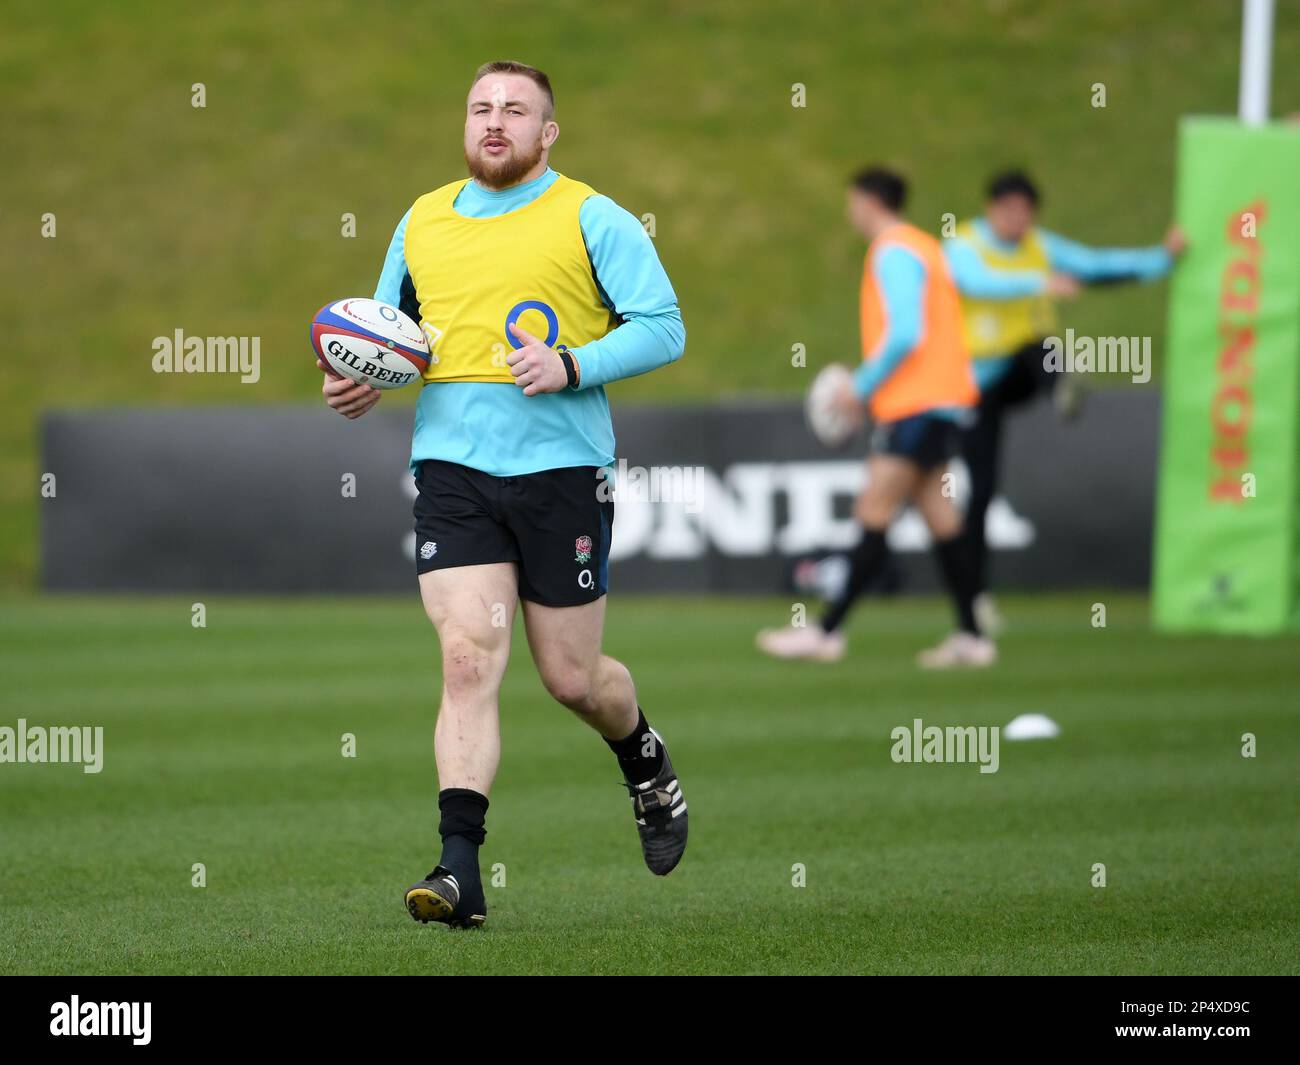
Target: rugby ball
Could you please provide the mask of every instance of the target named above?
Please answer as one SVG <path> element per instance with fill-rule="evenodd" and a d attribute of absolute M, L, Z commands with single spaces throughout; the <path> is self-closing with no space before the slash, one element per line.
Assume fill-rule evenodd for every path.
<path fill-rule="evenodd" d="M 853 413 L 846 412 L 836 404 L 836 398 L 846 391 L 853 392 L 853 373 L 843 364 L 831 364 L 819 371 L 812 383 L 805 400 L 805 415 L 810 431 L 827 448 L 843 447 L 866 423 L 866 412 L 861 404 L 856 404 Z"/>
<path fill-rule="evenodd" d="M 358 297 L 340 300 L 326 305 L 315 316 L 311 325 L 311 342 L 316 355 L 337 375 L 384 390 L 399 388 L 417 379 L 430 363 L 431 355 L 427 340 L 420 327 L 402 311 L 378 300 Z"/>

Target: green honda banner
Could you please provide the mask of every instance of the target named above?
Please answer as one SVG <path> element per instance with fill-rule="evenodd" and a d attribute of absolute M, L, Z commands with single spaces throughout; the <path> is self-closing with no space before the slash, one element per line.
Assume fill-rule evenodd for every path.
<path fill-rule="evenodd" d="M 1159 629 L 1267 633 L 1300 626 L 1300 284 L 1300 126 L 1278 124 L 1249 128 L 1230 118 L 1186 118 L 1180 126 L 1176 216 L 1189 238 L 1189 249 L 1174 271 L 1171 289 L 1155 543 L 1154 618 Z"/>

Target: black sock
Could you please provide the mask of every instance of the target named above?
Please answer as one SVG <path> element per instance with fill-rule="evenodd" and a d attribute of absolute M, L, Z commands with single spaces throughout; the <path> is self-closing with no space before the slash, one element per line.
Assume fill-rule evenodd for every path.
<path fill-rule="evenodd" d="M 969 543 L 965 536 L 960 535 L 946 540 L 934 542 L 934 551 L 940 567 L 944 582 L 953 600 L 956 609 L 958 624 L 961 631 L 978 636 L 980 632 L 975 619 L 973 602 L 976 594 L 975 569 Z"/>
<path fill-rule="evenodd" d="M 821 621 L 821 626 L 825 632 L 830 633 L 840 626 L 854 603 L 879 575 L 889 557 L 884 531 L 866 529 L 859 543 L 849 555 L 849 572 L 844 589 L 836 600 L 830 604 Z"/>
<path fill-rule="evenodd" d="M 443 843 L 443 849 L 438 864 L 448 869 L 456 876 L 463 898 L 473 899 L 482 894 L 478 856 L 478 850 L 485 838 L 485 817 L 489 802 L 485 796 L 473 790 L 452 788 L 440 791 L 438 801 L 441 814 L 439 830 Z"/>
<path fill-rule="evenodd" d="M 636 726 L 628 736 L 620 740 L 604 740 L 616 756 L 628 784 L 638 784 L 653 779 L 663 766 L 663 747 L 650 729 L 643 712 L 638 705 L 638 720 Z"/>

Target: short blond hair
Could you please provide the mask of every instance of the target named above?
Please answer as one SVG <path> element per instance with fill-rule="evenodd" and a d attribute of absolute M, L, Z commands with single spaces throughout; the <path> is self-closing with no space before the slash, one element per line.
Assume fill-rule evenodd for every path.
<path fill-rule="evenodd" d="M 471 87 L 488 74 L 512 74 L 529 78 L 541 91 L 545 99 L 544 120 L 549 121 L 554 117 L 554 95 L 548 75 L 539 69 L 516 61 L 500 60 L 485 63 L 479 67 L 474 76 Z"/>

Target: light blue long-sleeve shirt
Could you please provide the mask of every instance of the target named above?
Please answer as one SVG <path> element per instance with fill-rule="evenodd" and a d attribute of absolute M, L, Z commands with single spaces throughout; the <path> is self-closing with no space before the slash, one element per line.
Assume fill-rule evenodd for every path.
<path fill-rule="evenodd" d="M 1000 270 L 989 266 L 975 247 L 966 239 L 954 237 L 943 240 L 943 252 L 954 281 L 961 294 L 975 299 L 990 300 L 1010 300 L 1039 294 L 1044 291 L 1049 276 L 1047 272 L 1034 270 Z"/>
<path fill-rule="evenodd" d="M 1087 246 L 1040 228 L 1036 232 L 1047 254 L 1049 270 L 1069 274 L 1088 284 L 1153 280 L 1165 276 L 1173 266 L 1173 257 L 1160 245 L 1141 248 L 1096 248 Z M 976 299 L 1009 300 L 1040 294 L 1046 287 L 1049 272 L 1000 270 L 988 266 L 972 243 L 961 236 L 944 240 L 944 253 L 958 288 L 962 294 Z M 972 367 L 980 390 L 985 391 L 1002 378 L 1012 365 L 1013 352 L 972 360 Z M 978 218 L 972 222 L 982 241 L 1010 253 L 1017 245 L 1000 240 L 984 218 Z"/>
<path fill-rule="evenodd" d="M 410 462 L 413 472 L 424 459 L 438 459 L 471 467 L 496 476 L 519 476 L 543 470 L 579 466 L 610 466 L 614 460 L 614 436 L 604 384 L 652 370 L 681 358 L 686 334 L 676 296 L 642 223 L 607 197 L 595 194 L 580 205 L 579 222 L 601 298 L 622 322 L 605 337 L 570 350 L 580 366 L 580 388 L 526 396 L 516 384 L 500 382 L 433 382 L 423 387 L 417 404 Z M 559 175 L 549 168 L 535 180 L 497 192 L 468 181 L 453 203 L 455 212 L 471 218 L 497 217 L 531 203 L 555 182 Z M 418 322 L 418 303 L 403 253 L 409 209 L 394 232 L 374 298 L 401 308 Z"/>
<path fill-rule="evenodd" d="M 854 373 L 854 389 L 860 399 L 866 403 L 923 340 L 923 312 L 927 281 L 926 267 L 919 257 L 909 249 L 893 244 L 876 256 L 872 269 L 885 311 L 885 329 L 875 348 Z M 960 418 L 960 410 L 945 407 L 932 409 L 929 414 L 950 419 Z"/>
<path fill-rule="evenodd" d="M 925 266 L 914 253 L 898 244 L 885 248 L 876 258 L 872 267 L 876 284 L 884 305 L 884 331 L 873 350 L 855 372 L 854 385 L 858 397 L 866 403 L 922 339 L 922 317 L 926 280 Z"/>
<path fill-rule="evenodd" d="M 1139 248 L 1099 248 L 1086 246 L 1049 231 L 1040 229 L 1038 234 L 1044 245 L 1052 271 L 1069 274 L 1088 284 L 1134 281 L 1146 282 L 1165 276 L 1172 269 L 1173 257 L 1162 245 Z"/>

